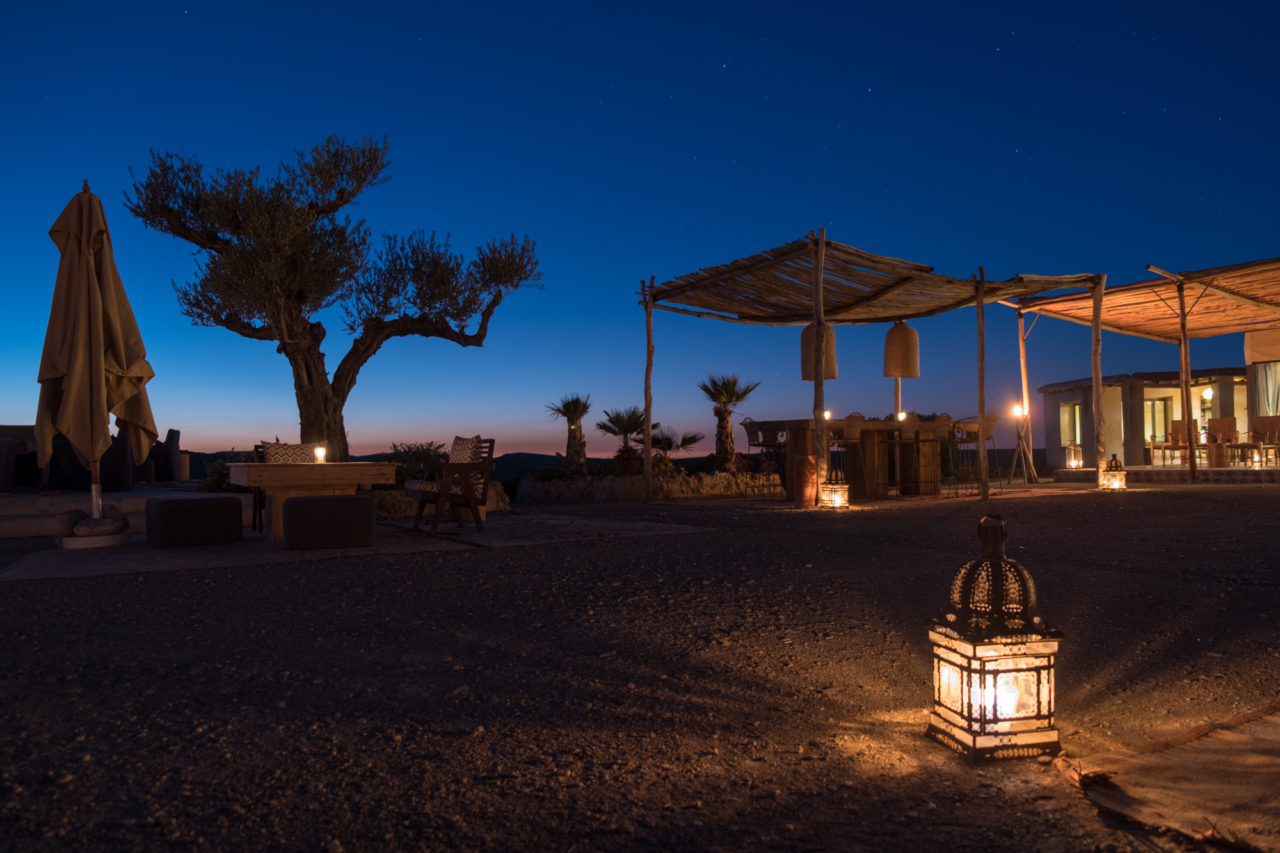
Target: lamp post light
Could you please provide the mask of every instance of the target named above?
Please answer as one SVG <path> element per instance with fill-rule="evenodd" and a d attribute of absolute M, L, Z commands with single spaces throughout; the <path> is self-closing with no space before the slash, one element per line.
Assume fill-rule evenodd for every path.
<path fill-rule="evenodd" d="M 929 634 L 933 649 L 933 703 L 927 735 L 973 760 L 1056 755 L 1060 749 L 1059 734 L 1054 725 L 1055 691 L 1055 659 L 1063 635 L 1046 627 L 1038 615 L 1035 588 L 1029 572 L 1017 562 L 1005 556 L 1006 526 L 1001 516 L 983 516 L 978 527 L 985 555 L 962 566 L 951 583 L 949 609 L 931 624 Z"/>

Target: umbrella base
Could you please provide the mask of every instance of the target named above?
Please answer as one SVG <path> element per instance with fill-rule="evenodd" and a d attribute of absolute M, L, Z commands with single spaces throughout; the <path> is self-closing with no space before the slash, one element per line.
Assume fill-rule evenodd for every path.
<path fill-rule="evenodd" d="M 129 544 L 131 540 L 128 531 L 115 534 L 95 536 L 83 536 L 55 537 L 56 542 L 62 549 L 71 550 L 88 549 Z"/>

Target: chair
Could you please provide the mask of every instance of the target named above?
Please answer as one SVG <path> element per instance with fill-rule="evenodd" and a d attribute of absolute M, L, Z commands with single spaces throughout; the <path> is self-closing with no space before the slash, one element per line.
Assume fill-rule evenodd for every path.
<path fill-rule="evenodd" d="M 1161 465 L 1166 464 L 1167 456 L 1173 453 L 1180 464 L 1187 462 L 1187 454 L 1190 447 L 1187 436 L 1186 421 L 1179 419 L 1171 421 L 1165 442 L 1152 444 L 1154 464 L 1154 451 L 1159 450 L 1161 454 Z M 1194 434 L 1198 434 L 1198 423 L 1197 419 L 1191 419 L 1191 429 Z"/>
<path fill-rule="evenodd" d="M 1250 419 L 1250 442 L 1256 444 L 1260 460 L 1265 465 L 1277 462 L 1277 452 L 1280 447 L 1280 416 L 1272 415 L 1270 416 L 1255 416 Z"/>
<path fill-rule="evenodd" d="M 760 472 L 762 476 L 760 483 L 752 492 L 768 498 L 778 498 L 785 497 L 783 477 L 786 443 L 786 427 L 782 422 L 760 421 L 744 418 L 741 424 L 747 436 L 749 448 L 758 448 L 760 460 Z M 777 483 L 772 479 L 777 476 Z"/>
<path fill-rule="evenodd" d="M 1229 464 L 1239 459 L 1243 460 L 1242 451 L 1243 445 L 1238 444 L 1235 417 L 1209 418 L 1206 435 L 1208 461 L 1211 467 L 1219 467 L 1218 463 Z"/>
<path fill-rule="evenodd" d="M 427 504 L 434 502 L 436 508 L 430 531 L 433 535 L 437 530 L 446 506 L 467 507 L 478 532 L 483 532 L 484 508 L 487 499 L 489 478 L 493 470 L 494 439 L 484 439 L 477 435 L 470 438 L 455 436 L 447 462 L 428 463 L 424 475 L 427 479 L 405 481 L 406 495 L 419 498 L 412 529 L 418 530 Z"/>

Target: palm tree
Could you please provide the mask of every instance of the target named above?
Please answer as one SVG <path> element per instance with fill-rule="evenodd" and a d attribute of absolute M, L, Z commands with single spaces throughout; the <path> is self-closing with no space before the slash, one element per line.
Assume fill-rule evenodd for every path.
<path fill-rule="evenodd" d="M 620 474 L 634 473 L 640 456 L 632 445 L 636 436 L 642 436 L 644 429 L 644 411 L 638 407 L 632 406 L 624 409 L 612 410 L 604 409 L 605 419 L 594 424 L 597 430 L 620 439 L 620 445 L 615 457 L 616 466 Z M 654 422 L 651 427 L 656 431 L 661 425 Z"/>
<path fill-rule="evenodd" d="M 587 470 L 586 441 L 581 422 L 590 410 L 590 395 L 584 397 L 575 394 L 562 397 L 558 403 L 546 405 L 552 419 L 561 418 L 567 422 L 567 442 L 562 464 L 570 476 L 586 476 Z"/>
<path fill-rule="evenodd" d="M 704 439 L 705 435 L 697 432 L 687 433 L 681 433 L 678 437 L 659 429 L 654 432 L 652 440 L 652 446 L 655 451 L 664 454 L 678 453 L 687 451 Z"/>
<path fill-rule="evenodd" d="M 761 383 L 742 384 L 735 374 L 719 375 L 709 375 L 706 382 L 699 382 L 698 387 L 714 405 L 713 409 L 717 422 L 715 445 L 715 452 L 717 468 L 722 471 L 731 471 L 735 469 L 736 457 L 733 433 L 732 416 L 736 410 Z"/>

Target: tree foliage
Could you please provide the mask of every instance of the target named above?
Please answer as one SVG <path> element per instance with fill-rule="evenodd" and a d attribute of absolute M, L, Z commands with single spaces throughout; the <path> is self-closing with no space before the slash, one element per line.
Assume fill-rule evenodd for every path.
<path fill-rule="evenodd" d="M 713 413 L 717 421 L 715 456 L 718 470 L 731 471 L 735 470 L 737 462 L 733 433 L 732 416 L 736 410 L 761 383 L 742 383 L 735 374 L 725 375 L 709 375 L 706 381 L 698 383 L 699 388 L 713 405 Z"/>
<path fill-rule="evenodd" d="M 193 157 L 152 151 L 148 173 L 126 193 L 126 208 L 150 227 L 189 242 L 197 248 L 197 280 L 174 287 L 183 313 L 198 325 L 223 327 L 251 339 L 275 341 L 292 366 L 303 441 L 326 440 L 335 459 L 347 458 L 342 412 L 362 366 L 391 338 L 414 335 L 441 338 L 463 346 L 482 346 L 493 314 L 506 295 L 522 286 L 540 286 L 534 242 L 527 237 L 490 240 L 469 260 L 452 250 L 448 239 L 418 230 L 403 236 L 387 235 L 375 253 L 367 226 L 340 213 L 364 191 L 385 182 L 388 165 L 386 140 L 347 143 L 332 137 L 308 152 L 297 151 L 295 163 L 282 163 L 275 177 L 264 181 L 259 169 L 206 172 Z M 314 315 L 339 305 L 352 344 L 330 376 L 321 347 L 327 331 Z"/>

